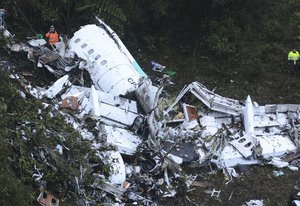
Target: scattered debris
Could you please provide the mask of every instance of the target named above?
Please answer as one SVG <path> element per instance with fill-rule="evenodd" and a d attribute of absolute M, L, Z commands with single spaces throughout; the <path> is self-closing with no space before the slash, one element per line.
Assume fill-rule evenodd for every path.
<path fill-rule="evenodd" d="M 209 193 L 211 197 L 214 197 L 219 198 L 219 196 L 221 192 L 221 190 L 215 190 L 215 188 L 212 190 L 205 190 L 205 191 L 208 195 Z"/>
<path fill-rule="evenodd" d="M 152 69 L 152 70 L 156 72 L 160 72 L 165 74 L 171 77 L 175 75 L 176 73 L 176 72 L 172 70 L 167 68 L 167 67 L 156 62 L 152 60 L 150 63 L 151 63 Z"/>
<path fill-rule="evenodd" d="M 219 198 L 219 197 L 221 190 L 216 190 L 214 188 L 211 194 L 211 197 L 214 197 Z"/>
<path fill-rule="evenodd" d="M 157 71 L 161 72 L 167 67 L 153 61 L 149 62 L 151 63 L 152 69 L 153 71 Z"/>
<path fill-rule="evenodd" d="M 58 113 L 63 115 L 68 123 L 81 134 L 81 141 L 89 141 L 93 157 L 86 157 L 89 164 L 89 168 L 81 168 L 81 176 L 75 178 L 77 193 L 87 206 L 99 200 L 108 204 L 155 205 L 158 197 L 173 197 L 177 194 L 176 186 L 189 188 L 190 186 L 205 187 L 211 186 L 208 182 L 196 181 L 184 173 L 180 165 L 191 165 L 195 167 L 204 167 L 207 162 L 224 171 L 228 178 L 227 185 L 233 178 L 238 176 L 234 168 L 237 165 L 263 164 L 268 163 L 280 168 L 285 167 L 297 171 L 299 166 L 299 139 L 300 105 L 286 104 L 260 106 L 252 101 L 250 95 L 243 101 L 223 97 L 208 89 L 199 82 L 194 82 L 184 87 L 175 100 L 165 107 L 161 94 L 168 82 L 165 78 L 155 84 L 142 70 L 113 30 L 97 17 L 99 25 L 92 24 L 81 27 L 60 51 L 48 49 L 42 39 L 33 39 L 26 43 L 15 43 L 11 41 L 7 46 L 13 52 L 27 52 L 29 60 L 33 62 L 41 69 L 49 70 L 57 79 L 53 84 L 42 87 L 33 86 L 26 78 L 34 75 L 22 73 L 14 74 L 13 78 L 20 82 L 24 91 L 20 91 L 24 99 L 27 95 L 45 102 L 45 109 L 52 117 Z M 56 134 L 59 143 L 53 148 L 40 148 L 32 154 L 36 161 L 40 161 L 55 169 L 52 162 L 56 155 L 64 155 L 71 159 L 70 150 L 64 143 L 64 135 Z M 46 191 L 42 191 L 37 201 L 43 205 L 58 205 L 59 201 Z M 5 28 L 3 18 L 5 12 L 0 9 L 0 31 L 6 38 L 14 38 Z M 32 178 L 41 184 L 47 171 L 41 171 L 35 167 Z M 85 176 L 94 177 L 94 182 L 90 186 L 95 190 L 89 193 L 82 181 Z M 152 61 L 153 71 L 165 72 L 167 67 Z M 221 191 L 215 189 L 206 191 L 213 197 L 219 198 Z M 263 200 L 250 200 L 246 205 L 263 205 Z M 22 128 L 32 123 L 24 123 L 19 126 L 25 140 L 29 139 Z M 279 171 L 273 171 L 274 176 L 284 175 Z"/>
<path fill-rule="evenodd" d="M 59 200 L 50 193 L 49 192 L 45 190 L 46 191 L 42 191 L 39 196 L 37 200 L 41 205 L 46 206 L 58 206 L 59 204 Z"/>
<path fill-rule="evenodd" d="M 247 202 L 242 206 L 263 206 L 264 204 L 263 205 L 263 200 L 251 200 Z"/>
<path fill-rule="evenodd" d="M 69 96 L 71 97 L 67 97 L 61 101 L 63 102 L 60 103 L 60 107 L 63 108 L 69 108 L 73 110 L 77 110 L 78 108 L 78 98 L 74 96 Z"/>
<path fill-rule="evenodd" d="M 273 175 L 276 177 L 282 176 L 285 174 L 281 171 L 275 171 L 277 170 L 273 171 Z"/>
<path fill-rule="evenodd" d="M 297 182 L 292 191 L 290 197 L 288 201 L 288 206 L 293 206 L 297 205 L 296 206 L 300 205 L 300 186 L 298 182 Z"/>

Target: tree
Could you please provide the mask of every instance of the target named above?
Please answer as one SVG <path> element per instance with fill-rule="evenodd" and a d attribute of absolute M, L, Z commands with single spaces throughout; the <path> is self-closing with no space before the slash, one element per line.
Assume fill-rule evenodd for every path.
<path fill-rule="evenodd" d="M 113 27 L 115 26 L 122 29 L 123 23 L 127 21 L 127 19 L 122 10 L 117 4 L 116 1 L 102 0 L 99 1 L 95 0 L 48 0 L 41 1 L 37 0 L 4 0 L 3 7 L 8 11 L 16 25 L 25 25 L 29 28 L 26 33 L 42 33 L 46 31 L 51 24 L 54 24 L 58 30 L 69 35 L 79 28 L 79 26 L 86 24 L 91 23 L 95 20 L 94 16 L 97 15 L 102 18 Z M 18 26 L 13 30 L 17 30 L 22 26 Z"/>

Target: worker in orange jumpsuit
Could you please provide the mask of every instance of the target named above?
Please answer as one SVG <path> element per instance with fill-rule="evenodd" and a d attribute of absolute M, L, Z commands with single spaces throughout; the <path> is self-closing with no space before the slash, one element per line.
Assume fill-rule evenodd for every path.
<path fill-rule="evenodd" d="M 48 38 L 48 44 L 55 47 L 55 44 L 59 41 L 58 34 L 55 30 L 54 26 L 52 24 L 49 31 L 49 32 L 44 35 Z"/>

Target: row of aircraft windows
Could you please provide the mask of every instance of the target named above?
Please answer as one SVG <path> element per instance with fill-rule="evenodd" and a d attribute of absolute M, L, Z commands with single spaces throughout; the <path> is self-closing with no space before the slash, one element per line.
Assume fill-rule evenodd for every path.
<path fill-rule="evenodd" d="M 90 49 L 88 52 L 89 55 L 90 53 L 90 55 L 94 53 L 94 49 Z M 102 62 L 101 60 L 101 65 L 105 65 L 107 62 L 107 60 L 103 60 Z M 81 46 L 81 48 L 83 48 L 87 47 L 87 44 L 85 43 L 84 42 Z M 78 38 L 73 42 L 78 43 L 82 40 L 79 38 Z M 96 61 L 102 56 L 98 54 L 95 58 Z"/>

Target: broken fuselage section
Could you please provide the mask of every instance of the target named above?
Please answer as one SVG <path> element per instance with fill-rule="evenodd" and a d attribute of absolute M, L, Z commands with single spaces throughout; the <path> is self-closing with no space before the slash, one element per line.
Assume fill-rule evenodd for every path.
<path fill-rule="evenodd" d="M 199 82 L 193 82 L 183 89 L 172 104 L 166 109 L 165 114 L 168 119 L 168 126 L 180 122 L 184 134 L 191 133 L 186 138 L 197 138 L 198 146 L 198 151 L 200 156 L 199 163 L 203 163 L 208 160 L 214 163 L 221 168 L 226 168 L 233 167 L 239 164 L 256 164 L 261 162 L 261 160 L 268 161 L 275 157 L 282 157 L 291 153 L 295 153 L 299 150 L 298 125 L 294 122 L 300 122 L 300 105 L 294 104 L 285 104 L 260 106 L 252 102 L 249 95 L 245 102 L 223 97 L 209 90 Z M 183 111 L 181 118 L 178 118 L 178 112 Z M 183 101 L 183 99 L 190 99 L 190 102 Z M 178 109 L 178 106 L 182 105 L 182 109 Z"/>
<path fill-rule="evenodd" d="M 87 70 L 89 74 L 95 89 L 117 96 L 124 96 L 132 94 L 140 104 L 145 113 L 149 113 L 156 105 L 157 96 L 159 91 L 158 87 L 152 85 L 151 81 L 138 64 L 129 52 L 115 32 L 111 28 L 98 18 L 99 26 L 94 24 L 84 26 L 76 32 L 72 38 L 67 42 L 58 42 L 59 45 L 63 44 L 64 46 L 58 46 L 52 50 L 47 47 L 44 39 L 31 40 L 26 44 L 21 43 L 11 45 L 11 50 L 17 52 L 24 51 L 28 53 L 28 58 L 37 64 L 38 67 L 45 67 L 59 78 L 72 70 L 79 68 Z"/>

